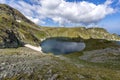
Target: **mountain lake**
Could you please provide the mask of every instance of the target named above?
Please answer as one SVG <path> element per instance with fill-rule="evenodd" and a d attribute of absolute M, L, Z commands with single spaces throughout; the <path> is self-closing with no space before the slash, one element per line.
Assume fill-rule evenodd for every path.
<path fill-rule="evenodd" d="M 81 42 L 76 42 L 67 40 L 67 41 L 61 39 L 53 38 L 49 38 L 51 39 L 47 39 L 41 42 L 40 45 L 42 49 L 43 52 L 46 53 L 52 53 L 56 55 L 63 54 L 69 54 L 70 53 L 82 51 L 85 47 L 85 43 L 80 41 Z"/>

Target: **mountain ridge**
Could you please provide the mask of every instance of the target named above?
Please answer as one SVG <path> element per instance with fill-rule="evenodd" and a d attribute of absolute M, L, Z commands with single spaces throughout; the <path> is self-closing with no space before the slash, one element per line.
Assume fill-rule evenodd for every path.
<path fill-rule="evenodd" d="M 0 43 L 2 43 L 4 47 L 5 45 L 3 44 L 11 44 L 11 45 L 15 43 L 16 44 L 18 44 L 14 47 L 19 47 L 18 42 L 16 42 L 17 38 L 19 41 L 19 43 L 27 43 L 35 45 L 39 45 L 39 43 L 43 40 L 41 39 L 45 39 L 51 37 L 63 37 L 76 38 L 89 39 L 93 38 L 91 39 L 98 39 L 113 40 L 115 41 L 120 40 L 120 37 L 119 36 L 115 34 L 111 34 L 104 29 L 102 28 L 93 28 L 77 27 L 71 28 L 59 27 L 53 28 L 55 27 L 45 27 L 39 26 L 34 23 L 28 19 L 21 13 L 17 10 L 13 8 L 8 5 L 4 4 L 0 4 Z M 16 36 L 16 39 L 12 41 L 10 35 L 5 31 L 12 32 L 12 34 Z M 10 43 L 13 42 L 12 44 Z M 7 45 L 6 47 L 8 47 Z"/>
<path fill-rule="evenodd" d="M 107 40 L 116 41 L 118 40 L 119 42 L 120 38 L 117 34 L 111 34 L 106 30 L 104 28 L 96 27 L 89 28 L 83 27 L 76 27 L 72 28 L 74 27 L 70 28 L 62 27 L 57 28 L 59 27 L 54 28 L 56 27 L 52 28 L 48 27 L 43 27 L 45 32 L 46 30 L 48 32 L 50 36 L 55 37 L 68 37 L 75 38 L 79 37 L 85 39 L 92 39 L 90 38 L 95 39 L 103 39 Z"/>

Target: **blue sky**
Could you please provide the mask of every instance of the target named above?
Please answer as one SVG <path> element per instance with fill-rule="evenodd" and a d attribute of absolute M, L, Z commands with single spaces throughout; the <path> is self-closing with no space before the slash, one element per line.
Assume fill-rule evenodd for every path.
<path fill-rule="evenodd" d="M 102 27 L 108 30 L 109 32 L 114 33 L 120 34 L 120 0 L 0 0 L 0 4 L 1 3 L 7 4 L 15 8 L 21 12 L 28 18 L 32 21 L 39 25 L 44 26 L 50 26 L 63 27 L 61 26 L 70 27 L 78 26 L 95 27 Z"/>

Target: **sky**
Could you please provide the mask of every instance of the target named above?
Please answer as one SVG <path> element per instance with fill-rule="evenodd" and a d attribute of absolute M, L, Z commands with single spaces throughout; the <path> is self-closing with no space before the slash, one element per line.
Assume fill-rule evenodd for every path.
<path fill-rule="evenodd" d="M 77 26 L 77 27 L 81 26 L 90 27 L 101 27 L 107 29 L 109 32 L 114 33 L 120 34 L 120 0 L 0 0 L 0 3 L 5 4 L 7 4 L 18 10 L 23 14 L 29 19 L 35 23 L 42 26 L 60 27 L 73 27 Z"/>

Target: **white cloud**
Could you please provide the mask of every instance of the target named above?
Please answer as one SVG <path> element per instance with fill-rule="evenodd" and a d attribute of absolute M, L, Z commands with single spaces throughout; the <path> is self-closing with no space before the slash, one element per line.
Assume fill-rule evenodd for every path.
<path fill-rule="evenodd" d="M 44 24 L 46 23 L 40 20 L 38 19 L 40 18 L 35 18 L 27 16 L 26 17 L 32 21 L 37 24 Z"/>
<path fill-rule="evenodd" d="M 41 0 L 40 2 L 42 7 L 52 10 L 53 8 L 53 10 L 57 8 L 55 7 L 57 7 L 61 4 L 61 0 Z"/>
<path fill-rule="evenodd" d="M 106 15 L 111 14 L 114 12 L 114 9 L 109 6 L 112 2 L 111 0 L 107 0 L 104 4 L 96 5 L 95 4 L 84 1 L 76 3 L 67 2 L 64 0 L 58 0 L 60 1 L 52 0 L 42 0 L 40 1 L 41 5 L 40 10 L 40 14 L 50 18 L 56 22 L 59 22 L 61 24 L 65 24 L 66 22 L 69 23 L 67 22 L 76 23 L 83 23 L 87 24 L 90 23 L 94 23 L 104 18 Z"/>
<path fill-rule="evenodd" d="M 7 0 L 0 0 L 0 4 L 1 2 L 2 4 L 7 2 L 5 1 Z"/>
<path fill-rule="evenodd" d="M 111 7 L 110 6 L 112 2 L 112 0 L 105 0 L 107 1 L 103 4 L 101 4 L 97 5 L 89 2 L 83 1 L 75 3 L 71 2 L 67 2 L 64 0 L 30 0 L 31 2 L 38 3 L 36 4 L 30 5 L 30 4 L 21 0 L 17 1 L 17 3 L 13 2 L 16 0 L 13 1 L 8 4 L 16 8 L 21 11 L 24 15 L 29 17 L 29 19 L 30 19 L 36 23 L 38 23 L 42 21 L 43 19 L 48 18 L 52 19 L 54 22 L 58 22 L 58 23 L 63 25 L 64 24 L 72 23 L 81 24 L 81 23 L 84 24 L 95 23 L 99 21 L 105 17 L 107 15 L 112 14 L 115 10 Z M 5 0 L 0 0 L 0 2 L 3 1 Z"/>

